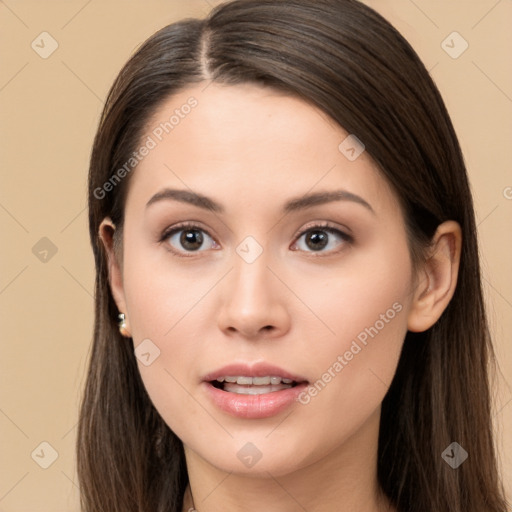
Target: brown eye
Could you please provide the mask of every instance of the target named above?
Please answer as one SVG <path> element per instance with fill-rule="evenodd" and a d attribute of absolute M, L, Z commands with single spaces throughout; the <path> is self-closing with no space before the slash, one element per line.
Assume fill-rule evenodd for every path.
<path fill-rule="evenodd" d="M 327 246 L 329 239 L 329 235 L 324 231 L 318 230 L 314 230 L 306 234 L 305 242 L 309 249 L 316 251 L 321 250 Z"/>
<path fill-rule="evenodd" d="M 198 226 L 190 225 L 192 226 L 182 225 L 181 226 L 177 226 L 166 232 L 162 237 L 161 241 L 169 244 L 174 253 L 201 252 L 209 249 L 218 247 L 216 243 L 211 236 Z"/>
<path fill-rule="evenodd" d="M 315 226 L 301 233 L 294 245 L 300 250 L 307 252 L 330 252 L 334 251 L 345 243 L 350 243 L 352 240 L 351 236 L 339 230 L 332 227 Z"/>
<path fill-rule="evenodd" d="M 200 230 L 193 229 L 181 230 L 181 235 L 179 240 L 182 247 L 188 250 L 194 251 L 199 249 L 203 242 L 204 238 Z"/>

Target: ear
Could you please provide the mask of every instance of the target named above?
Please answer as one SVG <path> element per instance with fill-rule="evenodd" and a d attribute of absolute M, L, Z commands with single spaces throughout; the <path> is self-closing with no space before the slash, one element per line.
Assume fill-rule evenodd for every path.
<path fill-rule="evenodd" d="M 422 332 L 430 328 L 440 317 L 452 298 L 456 288 L 462 242 L 462 233 L 459 224 L 454 221 L 447 221 L 439 225 L 433 238 L 428 258 L 418 276 L 418 281 L 414 293 L 414 299 L 408 317 L 408 330 L 415 332 Z"/>
<path fill-rule="evenodd" d="M 116 248 L 114 242 L 114 233 L 116 228 L 111 219 L 107 216 L 101 223 L 99 229 L 98 234 L 104 246 L 107 257 L 109 276 L 109 282 L 112 295 L 120 313 L 125 313 L 125 325 L 126 327 L 122 333 L 125 336 L 129 337 L 130 333 L 129 318 L 128 318 L 125 298 L 122 271 L 122 264 L 121 260 L 122 256 Z"/>

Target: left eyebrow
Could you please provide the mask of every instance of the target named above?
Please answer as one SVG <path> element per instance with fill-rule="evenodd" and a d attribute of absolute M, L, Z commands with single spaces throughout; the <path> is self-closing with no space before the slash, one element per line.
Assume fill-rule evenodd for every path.
<path fill-rule="evenodd" d="M 375 215 L 375 212 L 369 203 L 359 196 L 350 192 L 343 190 L 337 190 L 335 191 L 330 191 L 308 194 L 295 199 L 289 200 L 284 206 L 283 213 L 287 213 L 330 202 L 339 201 L 349 201 L 354 202 L 363 206 Z"/>
<path fill-rule="evenodd" d="M 369 203 L 360 196 L 344 190 L 335 190 L 308 194 L 291 199 L 286 202 L 283 208 L 285 214 L 326 203 L 337 201 L 349 201 L 363 206 L 375 215 L 375 212 Z M 166 188 L 153 195 L 147 203 L 146 208 L 155 203 L 164 200 L 174 200 L 190 204 L 217 213 L 224 213 L 225 210 L 223 206 L 207 196 L 192 191 Z"/>

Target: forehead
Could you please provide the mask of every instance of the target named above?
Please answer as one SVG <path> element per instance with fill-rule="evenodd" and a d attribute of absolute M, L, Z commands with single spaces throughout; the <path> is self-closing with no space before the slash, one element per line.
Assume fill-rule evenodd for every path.
<path fill-rule="evenodd" d="M 301 99 L 286 94 L 271 88 L 250 84 L 243 84 L 232 86 L 213 83 L 207 86 L 203 83 L 174 95 L 162 103 L 148 123 L 146 131 L 159 132 L 159 128 L 163 128 L 162 142 L 179 144 L 186 143 L 188 147 L 192 146 L 198 151 L 197 158 L 205 155 L 222 158 L 225 162 L 231 158 L 234 162 L 242 156 L 264 158 L 266 153 L 267 157 L 294 158 L 297 154 L 306 152 L 314 154 L 330 145 L 332 150 L 336 150 L 340 133 L 345 133 L 319 109 Z M 316 134 L 324 139 L 322 148 L 312 143 Z M 165 123 L 172 118 L 174 125 L 171 131 Z M 193 102 L 197 104 L 189 110 L 186 105 Z M 189 113 L 179 115 L 181 111 Z M 322 131 L 317 133 L 321 125 Z M 166 127 L 170 133 L 165 132 Z"/>
<path fill-rule="evenodd" d="M 180 92 L 162 102 L 148 122 L 140 142 L 151 148 L 136 167 L 129 186 L 128 201 L 148 199 L 162 187 L 187 188 L 211 196 L 212 192 L 223 201 L 250 201 L 254 204 L 302 194 L 314 189 L 322 190 L 342 187 L 348 191 L 372 198 L 378 204 L 394 200 L 392 192 L 368 154 L 364 152 L 354 160 L 350 160 L 344 150 L 343 142 L 350 135 L 321 110 L 303 100 L 273 89 L 250 84 L 232 86 L 201 83 Z"/>

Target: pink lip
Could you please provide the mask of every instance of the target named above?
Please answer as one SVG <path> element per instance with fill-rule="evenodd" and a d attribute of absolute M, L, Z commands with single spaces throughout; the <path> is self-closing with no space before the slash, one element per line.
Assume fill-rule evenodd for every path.
<path fill-rule="evenodd" d="M 237 417 L 249 419 L 266 418 L 278 414 L 296 402 L 299 394 L 307 387 L 308 381 L 303 377 L 295 375 L 278 367 L 264 363 L 258 363 L 253 365 L 241 364 L 234 364 L 226 366 L 208 374 L 203 379 L 202 385 L 212 402 L 223 411 Z M 257 395 L 246 395 L 223 391 L 213 386 L 210 382 L 224 376 L 276 376 L 291 379 L 297 382 L 296 386 L 279 391 Z"/>
<path fill-rule="evenodd" d="M 252 377 L 273 376 L 284 378 L 288 378 L 298 383 L 307 382 L 307 379 L 301 376 L 295 375 L 279 367 L 263 362 L 250 365 L 241 363 L 237 364 L 232 364 L 225 366 L 206 375 L 201 380 L 208 382 L 215 380 L 220 377 L 229 376 L 248 376 Z"/>

